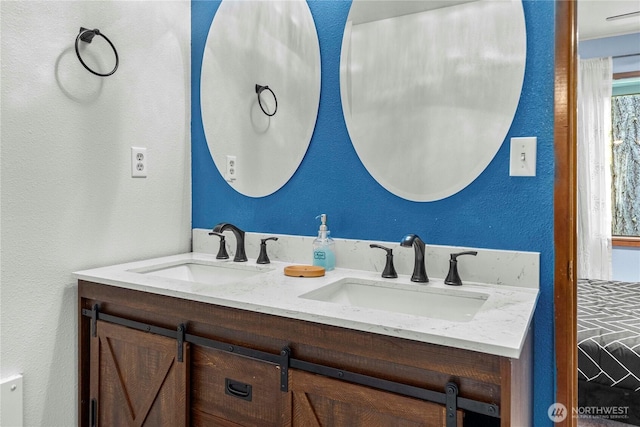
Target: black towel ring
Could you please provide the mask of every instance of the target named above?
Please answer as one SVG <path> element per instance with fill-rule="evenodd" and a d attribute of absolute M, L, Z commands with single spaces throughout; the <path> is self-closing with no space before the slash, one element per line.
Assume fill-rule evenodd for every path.
<path fill-rule="evenodd" d="M 274 92 L 267 86 L 263 86 L 256 84 L 255 86 L 255 90 L 257 94 L 259 105 L 264 114 L 270 117 L 275 115 L 277 111 L 278 105 L 276 96 Z M 265 110 L 261 102 L 261 96 L 260 98 L 261 93 L 266 90 L 267 90 L 272 93 L 275 103 L 275 107 L 274 112 L 270 114 L 266 111 Z"/>
<path fill-rule="evenodd" d="M 115 47 L 111 41 L 103 34 L 97 29 L 92 30 L 81 27 L 78 35 L 75 42 L 75 50 L 78 58 L 82 65 L 90 72 L 98 76 L 105 77 L 109 76 L 115 73 L 118 67 L 119 63 L 119 59 L 117 51 Z M 88 67 L 81 57 L 79 51 L 78 44 L 80 40 L 87 43 L 91 43 L 94 36 L 96 36 L 97 34 L 106 40 L 113 50 L 116 60 L 114 68 L 110 72 L 106 73 L 100 73 L 95 71 Z"/>

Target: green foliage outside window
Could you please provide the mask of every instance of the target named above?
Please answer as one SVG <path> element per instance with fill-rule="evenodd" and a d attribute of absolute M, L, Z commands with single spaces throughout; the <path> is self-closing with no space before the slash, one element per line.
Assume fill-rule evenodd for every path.
<path fill-rule="evenodd" d="M 612 227 L 612 235 L 617 236 L 640 236 L 640 94 L 612 96 L 612 206 L 613 210 Z"/>

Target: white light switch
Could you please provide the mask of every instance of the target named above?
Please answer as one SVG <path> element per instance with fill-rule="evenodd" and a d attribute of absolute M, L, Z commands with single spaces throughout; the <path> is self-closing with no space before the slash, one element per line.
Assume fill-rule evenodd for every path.
<path fill-rule="evenodd" d="M 537 137 L 517 137 L 511 138 L 510 155 L 510 176 L 536 176 L 537 139 Z"/>

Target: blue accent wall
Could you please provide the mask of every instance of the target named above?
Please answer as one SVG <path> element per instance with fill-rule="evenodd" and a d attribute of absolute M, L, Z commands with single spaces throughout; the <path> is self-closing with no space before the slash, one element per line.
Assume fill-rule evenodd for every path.
<path fill-rule="evenodd" d="M 339 66 L 342 35 L 351 1 L 330 0 L 309 0 L 309 5 L 316 24 L 320 45 L 322 73 L 320 105 L 315 130 L 307 153 L 296 173 L 286 185 L 274 194 L 261 198 L 250 198 L 238 193 L 227 184 L 217 170 L 209 153 L 203 130 L 200 106 L 200 75 L 204 47 L 211 22 L 219 5 L 219 1 L 192 1 L 192 156 L 193 228 L 211 228 L 219 222 L 231 222 L 248 231 L 313 236 L 318 228 L 317 214 L 327 213 L 329 229 L 334 237 L 399 241 L 405 233 L 417 233 L 429 244 L 450 245 L 539 252 L 541 256 L 541 292 L 534 320 L 534 426 L 552 425 L 546 410 L 555 399 L 553 296 L 554 259 L 553 230 L 554 153 L 553 145 L 554 47 L 554 2 L 544 0 L 524 1 L 527 30 L 527 65 L 521 99 L 509 133 L 497 155 L 484 172 L 464 190 L 441 201 L 421 203 L 404 200 L 388 192 L 370 176 L 358 158 L 350 140 L 342 113 L 339 82 Z M 538 136 L 537 176 L 532 178 L 509 177 L 509 137 Z M 450 138 L 456 138 L 456 129 L 450 129 Z"/>

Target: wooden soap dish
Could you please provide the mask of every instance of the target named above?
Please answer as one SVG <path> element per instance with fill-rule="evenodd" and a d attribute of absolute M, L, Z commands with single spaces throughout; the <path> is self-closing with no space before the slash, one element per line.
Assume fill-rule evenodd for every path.
<path fill-rule="evenodd" d="M 325 275 L 325 269 L 319 266 L 303 265 L 294 265 L 292 266 L 288 266 L 284 268 L 284 273 L 286 276 L 297 277 L 320 277 Z"/>

